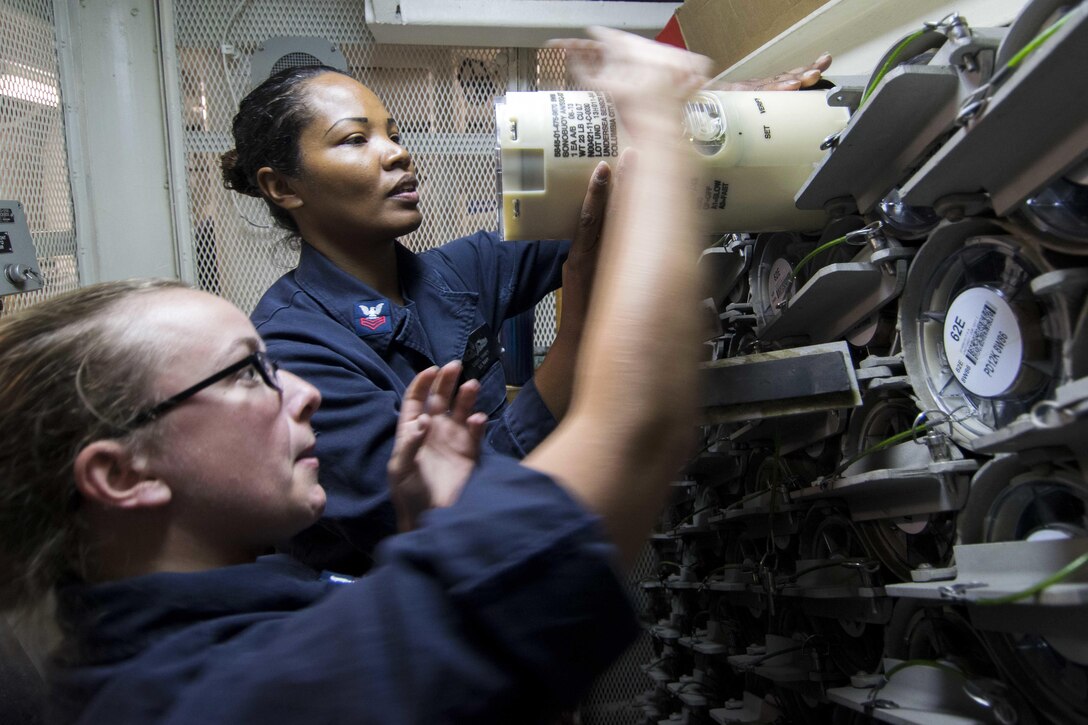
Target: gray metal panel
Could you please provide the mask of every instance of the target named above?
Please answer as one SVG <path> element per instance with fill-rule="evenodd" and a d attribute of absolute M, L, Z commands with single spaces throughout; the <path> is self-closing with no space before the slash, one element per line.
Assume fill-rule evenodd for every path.
<path fill-rule="evenodd" d="M 254 88 L 275 72 L 299 65 L 310 65 L 309 59 L 315 60 L 323 64 L 347 72 L 348 62 L 338 47 L 324 38 L 292 36 L 276 36 L 268 39 L 262 43 L 251 57 L 250 80 L 250 87 Z"/>
<path fill-rule="evenodd" d="M 819 270 L 789 302 L 785 310 L 759 330 L 760 338 L 767 340 L 778 340 L 802 336 L 813 341 L 834 339 L 873 311 L 871 306 L 863 304 L 880 291 L 885 276 L 879 267 L 868 263 L 842 263 L 829 265 Z"/>
<path fill-rule="evenodd" d="M 957 577 L 955 581 L 891 584 L 885 588 L 894 596 L 947 601 L 972 602 L 1021 592 L 1035 584 L 1049 573 L 1055 572 L 1088 551 L 1088 541 L 1074 538 L 1049 540 L 996 542 L 955 546 Z M 1082 606 L 1088 603 L 1088 569 L 1081 568 L 1072 572 L 1062 580 L 1013 605 L 1021 616 L 1028 616 L 1028 607 L 1053 607 Z M 1034 632 L 1068 634 L 1048 623 L 1049 613 L 1037 609 L 1028 629 Z M 1024 626 L 1023 620 L 1013 626 Z M 966 585 L 957 589 L 957 584 Z"/>
<path fill-rule="evenodd" d="M 708 418 L 718 423 L 739 421 L 757 417 L 769 417 L 860 405 L 860 395 L 847 344 L 839 342 L 725 359 L 708 363 L 700 372 L 703 394 L 702 403 Z"/>
<path fill-rule="evenodd" d="M 865 521 L 957 510 L 963 506 L 967 496 L 969 474 L 979 467 L 974 460 L 927 462 L 899 467 L 876 468 L 830 482 L 827 487 L 811 486 L 790 495 L 793 501 L 833 498 L 847 502 L 853 521 Z M 921 449 L 920 457 L 930 458 L 925 447 L 909 443 L 899 446 L 900 450 Z"/>
<path fill-rule="evenodd" d="M 900 66 L 889 73 L 866 103 L 850 120 L 833 152 L 827 156 L 796 197 L 796 205 L 803 209 L 823 209 L 832 200 L 843 197 L 853 198 L 859 211 L 867 213 L 908 173 L 927 147 L 941 134 L 950 128 L 956 113 L 955 101 L 958 79 L 951 67 Z"/>
<path fill-rule="evenodd" d="M 988 106 L 971 125 L 961 129 L 903 186 L 902 196 L 909 205 L 935 207 L 941 199 L 950 195 L 989 193 L 996 214 L 1005 215 L 1030 194 L 1059 176 L 1088 150 L 1088 98 L 1069 84 L 1072 69 L 1088 69 L 1088 5 L 1083 4 L 1070 12 L 1070 19 L 1043 45 L 996 91 Z"/>

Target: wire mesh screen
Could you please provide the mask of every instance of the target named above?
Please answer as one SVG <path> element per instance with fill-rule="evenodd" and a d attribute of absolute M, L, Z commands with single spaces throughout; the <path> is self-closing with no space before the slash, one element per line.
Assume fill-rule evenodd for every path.
<path fill-rule="evenodd" d="M 38 267 L 44 277 L 42 290 L 3 297 L 3 315 L 21 309 L 43 299 L 78 287 L 74 222 L 61 103 L 52 0 L 0 0 L 0 199 L 21 201 L 37 252 Z"/>
<path fill-rule="evenodd" d="M 643 712 L 638 702 L 639 696 L 651 689 L 653 683 L 642 669 L 654 660 L 653 640 L 646 631 L 642 631 L 635 642 L 627 650 L 598 680 L 580 708 L 582 725 L 639 725 L 645 721 Z M 656 558 L 653 548 L 647 544 L 640 553 L 628 576 L 629 592 L 636 611 L 644 614 L 648 609 L 648 598 L 640 582 L 652 577 L 657 569 Z"/>
<path fill-rule="evenodd" d="M 477 230 L 497 228 L 493 98 L 517 86 L 518 54 L 536 51 L 376 44 L 364 21 L 363 3 L 353 0 L 330 0 L 305 6 L 286 0 L 174 0 L 181 101 L 186 114 L 185 137 L 197 283 L 202 288 L 219 293 L 249 312 L 271 282 L 297 263 L 297 254 L 279 242 L 284 234 L 273 227 L 262 202 L 222 189 L 217 157 L 233 145 L 228 130 L 239 99 L 251 88 L 251 67 L 254 54 L 263 52 L 269 38 L 324 38 L 346 61 L 348 72 L 374 90 L 398 120 L 400 131 L 418 166 L 424 222 L 418 230 L 401 241 L 418 252 Z M 555 334 L 555 302 L 551 298 L 540 304 L 534 345 L 547 348 Z M 273 68 L 313 62 L 306 49 L 285 52 Z M 550 51 L 550 75 L 561 76 L 561 53 Z"/>

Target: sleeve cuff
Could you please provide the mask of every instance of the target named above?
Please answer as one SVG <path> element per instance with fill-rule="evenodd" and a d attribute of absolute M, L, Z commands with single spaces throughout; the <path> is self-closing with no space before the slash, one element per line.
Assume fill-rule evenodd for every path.
<path fill-rule="evenodd" d="M 455 506 L 426 513 L 420 530 L 391 540 L 383 558 L 406 558 L 416 569 L 433 574 L 471 626 L 506 663 L 527 673 L 559 702 L 584 689 L 638 634 L 637 618 L 617 567 L 617 550 L 607 539 L 599 521 L 550 478 L 503 456 L 488 456 L 480 463 Z"/>
<path fill-rule="evenodd" d="M 500 419 L 492 424 L 487 434 L 488 442 L 494 451 L 521 459 L 556 429 L 557 421 L 542 399 L 532 378 L 521 389 L 514 401 L 506 407 Z"/>

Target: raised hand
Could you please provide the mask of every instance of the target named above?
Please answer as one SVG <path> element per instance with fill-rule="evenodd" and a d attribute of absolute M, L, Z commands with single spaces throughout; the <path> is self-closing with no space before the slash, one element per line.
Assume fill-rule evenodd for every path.
<path fill-rule="evenodd" d="M 458 388 L 456 383 L 461 371 L 461 363 L 454 360 L 441 368 L 433 367 L 421 372 L 410 384 L 403 397 L 393 452 L 388 465 L 391 498 L 397 513 L 398 530 L 405 531 L 415 528 L 422 513 L 430 508 L 450 506 L 456 501 L 479 457 L 482 438 L 487 419 L 484 413 L 472 413 L 479 389 L 479 382 L 471 379 Z"/>
<path fill-rule="evenodd" d="M 592 39 L 568 39 L 553 41 L 548 45 L 565 49 L 569 68 L 576 79 L 584 86 L 609 93 L 628 131 L 637 140 L 662 140 L 660 134 L 668 132 L 672 136 L 677 135 L 677 103 L 685 100 L 706 82 L 712 63 L 705 57 L 634 35 L 602 27 L 593 27 L 586 30 Z"/>

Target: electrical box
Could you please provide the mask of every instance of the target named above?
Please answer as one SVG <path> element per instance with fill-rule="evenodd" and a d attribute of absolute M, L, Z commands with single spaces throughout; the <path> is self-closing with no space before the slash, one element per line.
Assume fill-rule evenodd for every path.
<path fill-rule="evenodd" d="M 0 295 L 5 295 L 36 290 L 42 288 L 42 279 L 37 260 L 35 249 L 21 202 L 0 200 Z"/>

